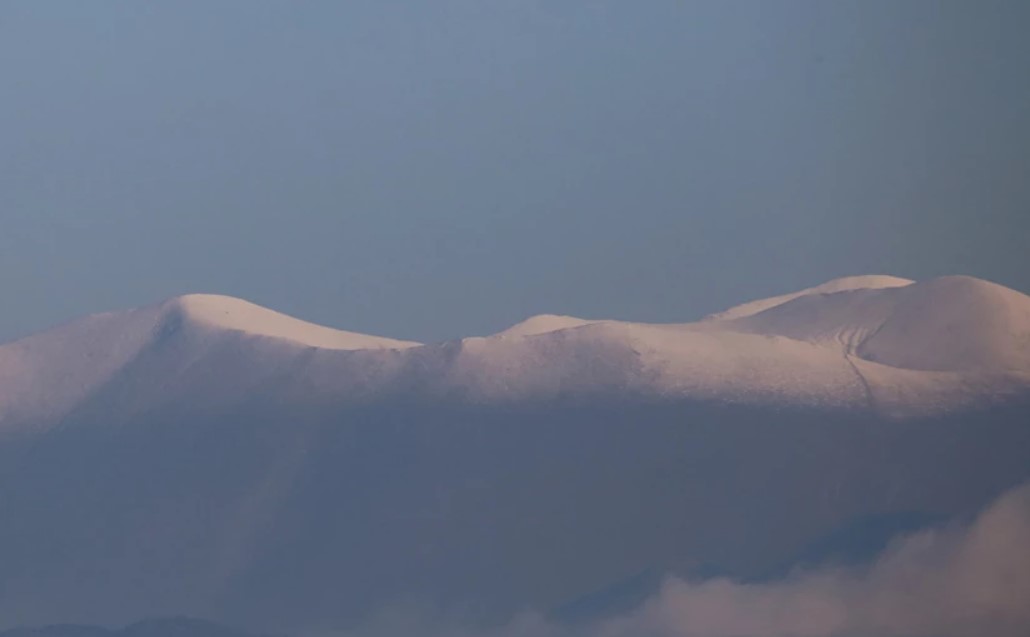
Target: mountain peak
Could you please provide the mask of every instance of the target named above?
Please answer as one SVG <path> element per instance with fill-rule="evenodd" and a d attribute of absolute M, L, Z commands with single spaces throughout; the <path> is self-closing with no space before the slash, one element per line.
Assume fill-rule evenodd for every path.
<path fill-rule="evenodd" d="M 310 347 L 339 350 L 370 349 L 400 349 L 418 345 L 418 343 L 356 333 L 322 326 L 289 316 L 236 297 L 213 294 L 188 294 L 165 301 L 164 307 L 193 322 L 208 327 L 279 339 Z"/>
<path fill-rule="evenodd" d="M 708 316 L 705 320 L 729 320 L 747 317 L 783 304 L 800 297 L 818 294 L 824 294 L 865 289 L 882 289 L 903 287 L 916 283 L 912 280 L 888 275 L 857 275 L 833 279 L 818 285 L 798 291 L 745 303 Z"/>
<path fill-rule="evenodd" d="M 566 315 L 540 314 L 528 318 L 495 335 L 503 337 L 520 337 L 537 335 L 581 326 L 596 322 Z"/>
<path fill-rule="evenodd" d="M 879 289 L 903 287 L 916 283 L 913 280 L 889 275 L 855 275 L 833 279 L 802 291 L 806 293 L 829 293 L 862 289 Z"/>

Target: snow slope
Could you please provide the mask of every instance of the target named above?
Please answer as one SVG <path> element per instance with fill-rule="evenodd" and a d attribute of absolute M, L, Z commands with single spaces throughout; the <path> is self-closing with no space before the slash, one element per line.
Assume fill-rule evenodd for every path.
<path fill-rule="evenodd" d="M 569 316 L 545 314 L 541 314 L 529 318 L 495 335 L 494 338 L 513 338 L 543 334 L 585 325 L 596 322 Z"/>
<path fill-rule="evenodd" d="M 905 286 L 802 295 L 763 311 L 729 320 L 729 328 L 759 333 L 780 335 L 813 343 L 838 343 L 850 355 L 902 369 L 934 371 L 1030 370 L 1030 298 L 1007 288 L 971 277 L 949 276 Z"/>
<path fill-rule="evenodd" d="M 166 304 L 166 309 L 179 312 L 187 320 L 213 328 L 234 331 L 252 335 L 277 339 L 304 346 L 337 350 L 382 349 L 400 349 L 418 345 L 418 343 L 366 335 L 334 329 L 306 322 L 233 297 L 203 294 L 194 294 L 176 298 Z"/>
<path fill-rule="evenodd" d="M 723 320 L 740 318 L 758 313 L 800 297 L 855 290 L 874 289 L 884 289 L 902 287 L 912 284 L 912 280 L 886 275 L 863 275 L 835 279 L 819 285 L 799 291 L 764 299 L 748 302 L 709 316 L 707 320 Z"/>
<path fill-rule="evenodd" d="M 874 276 L 839 279 L 799 292 L 742 305 L 695 323 L 659 325 L 613 321 L 584 321 L 561 316 L 539 319 L 544 329 L 532 329 L 535 318 L 493 337 L 465 339 L 448 350 L 451 358 L 441 371 L 439 382 L 467 397 L 488 400 L 514 400 L 582 394 L 605 395 L 621 392 L 629 395 L 672 398 L 687 397 L 721 401 L 873 408 L 900 414 L 933 411 L 1005 398 L 1025 391 L 1030 383 L 1030 297 L 995 284 L 967 277 L 944 277 L 920 283 L 892 277 Z"/>
<path fill-rule="evenodd" d="M 993 283 L 965 276 L 948 276 L 903 286 L 870 288 L 800 295 L 762 311 L 722 321 L 728 329 L 779 336 L 818 345 L 824 350 L 838 352 L 861 378 L 875 406 L 896 413 L 914 413 L 1000 399 L 1025 392 L 1030 383 L 1030 297 Z"/>
<path fill-rule="evenodd" d="M 150 342 L 162 320 L 163 311 L 160 306 L 145 309 L 96 315 L 0 347 L 0 422 L 9 427 L 16 423 L 34 428 L 54 422 L 110 379 Z"/>
<path fill-rule="evenodd" d="M 455 400 L 474 404 L 617 396 L 653 399 L 696 399 L 745 403 L 872 409 L 900 415 L 925 413 L 1010 399 L 1030 388 L 1030 296 L 972 277 L 945 277 L 917 283 L 890 276 L 842 278 L 799 292 L 744 304 L 694 323 L 660 325 L 548 315 L 534 316 L 495 335 L 427 345 L 337 330 L 307 323 L 235 298 L 192 294 L 146 308 L 94 316 L 0 347 L 0 427 L 7 431 L 48 427 L 76 409 L 134 413 L 186 402 L 211 409 L 257 401 L 288 400 L 297 404 L 386 400 Z"/>
<path fill-rule="evenodd" d="M 400 350 L 418 345 L 414 343 L 341 331 L 308 323 L 235 298 L 212 295 L 186 295 L 144 308 L 89 316 L 51 330 L 0 346 L 0 427 L 39 429 L 53 424 L 119 379 L 124 379 L 132 367 L 160 355 L 167 363 L 151 367 L 152 374 L 130 379 L 136 389 L 128 399 L 137 401 L 145 395 L 157 400 L 186 372 L 203 380 L 197 388 L 207 393 L 229 391 L 240 374 L 211 375 L 197 363 L 231 342 L 244 342 L 243 349 L 250 351 L 248 356 L 234 356 L 243 361 L 271 348 L 277 352 L 273 360 L 265 360 L 265 371 L 278 362 L 286 362 L 313 348 L 336 351 L 375 350 Z M 171 357 L 179 362 L 175 366 L 166 361 Z M 243 369 L 245 373 L 263 370 Z"/>
<path fill-rule="evenodd" d="M 370 612 L 407 599 L 464 608 L 501 620 L 522 608 L 549 609 L 646 570 L 753 577 L 779 565 L 829 533 L 875 516 L 901 514 L 962 515 L 1030 476 L 1028 296 L 984 281 L 952 276 L 916 284 L 877 277 L 837 281 L 693 323 L 661 325 L 540 315 L 494 335 L 423 345 L 328 330 L 227 297 L 189 296 L 137 310 L 92 316 L 0 348 L 0 528 L 0 626 L 58 621 L 121 624 L 146 616 L 192 614 L 294 635 L 355 625 Z"/>
<path fill-rule="evenodd" d="M 716 400 L 789 402 L 796 401 L 842 405 L 859 404 L 863 398 L 861 387 L 844 360 L 837 353 L 804 342 L 732 331 L 706 325 L 654 325 L 613 321 L 599 321 L 575 327 L 528 336 L 520 340 L 493 338 L 463 340 L 438 383 L 452 390 L 460 389 L 466 397 L 481 400 L 515 401 L 583 395 L 604 396 L 691 397 Z"/>

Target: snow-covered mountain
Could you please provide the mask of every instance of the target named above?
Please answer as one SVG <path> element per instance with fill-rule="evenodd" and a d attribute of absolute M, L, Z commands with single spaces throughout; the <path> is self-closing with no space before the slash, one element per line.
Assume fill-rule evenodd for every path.
<path fill-rule="evenodd" d="M 321 328 L 233 298 L 194 294 L 140 309 L 89 317 L 0 347 L 0 626 L 60 623 L 125 624 L 147 616 L 192 615 L 280 633 L 345 626 L 384 606 L 406 600 L 457 606 L 495 619 L 522 608 L 554 609 L 638 574 L 713 572 L 748 577 L 770 572 L 841 529 L 864 528 L 862 520 L 937 519 L 969 513 L 1030 475 L 1030 296 L 968 276 L 916 282 L 879 276 L 841 279 L 803 291 L 742 305 L 696 322 L 660 325 L 546 315 L 533 317 L 497 334 L 428 345 Z"/>
<path fill-rule="evenodd" d="M 671 399 L 691 398 L 754 404 L 815 405 L 872 409 L 891 414 L 912 415 L 1004 399 L 1025 392 L 1030 383 L 1030 296 L 971 277 L 945 277 L 918 283 L 892 277 L 870 276 L 840 279 L 793 294 L 752 302 L 693 323 L 659 325 L 550 316 L 533 317 L 497 335 L 411 350 L 407 356 L 435 370 L 429 385 L 439 393 L 458 393 L 472 400 L 500 401 L 620 393 L 643 397 Z"/>
<path fill-rule="evenodd" d="M 346 352 L 364 350 L 400 350 L 418 344 L 359 334 L 314 325 L 235 298 L 215 295 L 186 295 L 150 307 L 90 316 L 0 347 L 0 423 L 7 427 L 37 428 L 51 426 L 104 391 L 120 390 L 128 382 L 134 395 L 125 399 L 140 402 L 142 391 L 149 400 L 162 401 L 164 392 L 179 392 L 184 382 L 214 401 L 237 399 L 245 384 L 257 382 L 294 363 L 298 356 L 313 352 Z M 212 374 L 220 378 L 218 384 L 210 385 Z M 181 398 L 179 394 L 168 394 L 167 398 Z"/>
<path fill-rule="evenodd" d="M 817 405 L 874 409 L 893 414 L 915 414 L 1004 399 L 1030 388 L 1030 296 L 970 277 L 946 277 L 918 283 L 892 277 L 869 276 L 840 279 L 799 292 L 748 303 L 693 323 L 659 325 L 547 315 L 535 316 L 493 336 L 428 345 L 352 333 L 306 323 L 232 297 L 187 295 L 151 307 L 88 317 L 50 331 L 0 347 L 0 428 L 6 432 L 53 426 L 78 408 L 110 410 L 111 417 L 185 400 L 214 409 L 251 400 L 360 402 L 400 396 L 410 399 L 449 399 L 485 403 L 619 394 L 650 398 L 692 398 L 755 404 Z"/>

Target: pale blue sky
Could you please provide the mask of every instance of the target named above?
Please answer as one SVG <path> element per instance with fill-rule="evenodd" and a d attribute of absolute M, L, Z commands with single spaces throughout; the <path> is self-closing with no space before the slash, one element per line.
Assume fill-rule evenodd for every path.
<path fill-rule="evenodd" d="M 429 0 L 105 2 L 10 0 L 0 3 L 0 277 L 0 339 L 6 340 L 88 312 L 139 305 L 189 291 L 229 293 L 326 325 L 425 341 L 491 332 L 538 312 L 657 321 L 689 320 L 734 303 L 856 273 L 889 273 L 916 278 L 966 272 L 1030 292 L 1030 2 L 811 1 Z"/>

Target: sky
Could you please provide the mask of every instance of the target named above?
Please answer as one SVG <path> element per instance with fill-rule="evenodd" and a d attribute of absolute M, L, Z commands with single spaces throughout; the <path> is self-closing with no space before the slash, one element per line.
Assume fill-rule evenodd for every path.
<path fill-rule="evenodd" d="M 417 0 L 107 2 L 8 0 L 0 6 L 0 340 L 8 340 L 92 312 L 143 305 L 190 291 L 229 294 L 333 327 L 424 341 L 495 332 L 537 312 L 648 321 L 688 321 L 731 305 L 853 274 L 886 273 L 917 279 L 961 272 L 1030 292 L 1030 2 L 811 1 Z"/>

